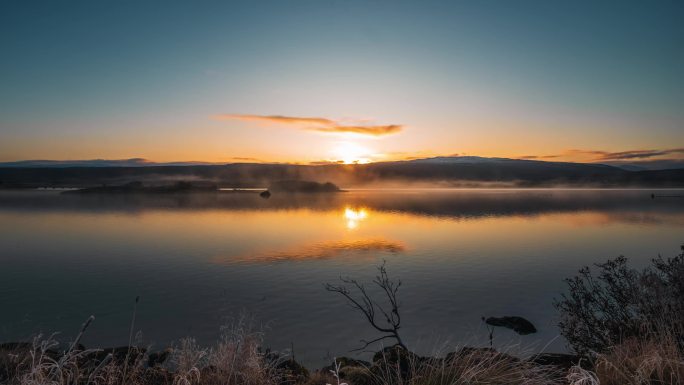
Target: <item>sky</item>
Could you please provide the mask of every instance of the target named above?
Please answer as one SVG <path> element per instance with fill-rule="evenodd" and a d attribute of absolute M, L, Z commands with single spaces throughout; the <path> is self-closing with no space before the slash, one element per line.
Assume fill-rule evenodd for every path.
<path fill-rule="evenodd" d="M 258 162 L 316 163 L 321 162 L 368 162 L 454 155 L 470 155 L 587 162 L 653 161 L 684 158 L 684 1 L 377 1 L 285 0 L 273 1 L 6 1 L 0 2 L 0 161 L 145 158 L 151 161 Z"/>

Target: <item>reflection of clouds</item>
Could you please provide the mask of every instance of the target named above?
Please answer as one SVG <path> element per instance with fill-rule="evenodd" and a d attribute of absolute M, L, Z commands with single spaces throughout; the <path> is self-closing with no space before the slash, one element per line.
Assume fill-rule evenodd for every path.
<path fill-rule="evenodd" d="M 213 260 L 216 263 L 224 264 L 243 263 L 268 263 L 298 260 L 318 260 L 334 258 L 347 254 L 358 253 L 367 254 L 371 252 L 402 253 L 407 249 L 403 243 L 378 238 L 369 239 L 326 241 L 302 245 L 286 250 L 276 250 L 257 253 L 245 256 L 231 257 L 218 257 Z"/>
<path fill-rule="evenodd" d="M 358 227 L 358 223 L 363 220 L 367 218 L 368 214 L 365 208 L 354 209 L 350 207 L 346 207 L 344 212 L 344 216 L 347 222 L 347 227 L 350 231 Z"/>

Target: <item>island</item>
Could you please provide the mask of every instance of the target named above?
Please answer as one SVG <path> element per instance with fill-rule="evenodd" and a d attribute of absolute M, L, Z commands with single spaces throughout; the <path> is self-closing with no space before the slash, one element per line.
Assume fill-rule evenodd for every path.
<path fill-rule="evenodd" d="M 344 192 L 338 186 L 330 182 L 320 183 L 312 181 L 294 180 L 285 180 L 281 181 L 272 182 L 268 190 L 274 193 L 329 193 Z"/>
<path fill-rule="evenodd" d="M 206 183 L 196 183 L 184 181 L 180 181 L 169 185 L 155 185 L 147 186 L 138 180 L 120 185 L 105 185 L 64 191 L 63 194 L 129 194 L 133 193 L 137 194 L 178 193 L 211 192 L 217 192 L 218 188 L 216 184 Z"/>

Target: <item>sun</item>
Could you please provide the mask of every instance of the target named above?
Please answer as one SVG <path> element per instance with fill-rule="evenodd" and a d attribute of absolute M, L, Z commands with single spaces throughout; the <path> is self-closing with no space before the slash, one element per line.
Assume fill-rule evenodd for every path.
<path fill-rule="evenodd" d="M 353 230 L 357 228 L 359 222 L 365 220 L 368 215 L 366 208 L 357 208 L 355 209 L 351 207 L 347 206 L 344 212 L 344 217 L 346 220 L 347 227 L 349 230 Z"/>
<path fill-rule="evenodd" d="M 337 162 L 338 160 L 346 164 L 363 164 L 371 162 L 372 151 L 355 143 L 349 142 L 341 142 L 334 148 L 333 152 Z"/>

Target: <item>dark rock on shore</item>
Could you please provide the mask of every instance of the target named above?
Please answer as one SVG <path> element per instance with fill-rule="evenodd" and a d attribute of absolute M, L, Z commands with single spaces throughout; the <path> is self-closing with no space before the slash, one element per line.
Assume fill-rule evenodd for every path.
<path fill-rule="evenodd" d="M 148 367 L 152 368 L 156 366 L 161 365 L 169 358 L 172 352 L 172 349 L 168 348 L 162 351 L 150 353 L 148 355 Z"/>
<path fill-rule="evenodd" d="M 112 361 L 118 364 L 123 364 L 127 361 L 129 365 L 132 365 L 139 360 L 143 358 L 147 349 L 134 346 L 123 346 L 118 347 L 99 349 L 88 351 L 83 355 L 82 364 L 99 365 L 102 361 L 106 359 L 108 355 L 112 354 Z"/>
<path fill-rule="evenodd" d="M 492 326 L 503 327 L 514 330 L 517 334 L 524 335 L 530 334 L 538 332 L 535 327 L 531 322 L 526 319 L 522 317 L 514 316 L 505 316 L 503 317 L 490 317 L 485 320 L 487 324 Z"/>
<path fill-rule="evenodd" d="M 322 368 L 321 370 L 326 371 L 335 370 L 335 364 L 337 363 L 341 369 L 349 367 L 362 367 L 367 368 L 371 366 L 371 363 L 367 361 L 359 360 L 347 357 L 341 356 L 343 357 L 338 357 L 328 366 Z"/>
<path fill-rule="evenodd" d="M 31 355 L 34 349 L 33 344 L 24 342 L 9 342 L 0 344 L 0 383 L 1 383 L 15 377 L 19 368 L 29 363 L 32 358 Z M 52 349 L 47 349 L 44 354 L 54 360 L 59 359 L 60 353 Z"/>
<path fill-rule="evenodd" d="M 563 369 L 570 369 L 572 366 L 579 365 L 581 362 L 582 357 L 577 355 L 560 353 L 540 353 L 532 356 L 527 360 L 538 365 L 551 365 L 556 366 Z"/>
<path fill-rule="evenodd" d="M 473 364 L 483 362 L 499 362 L 503 361 L 514 364 L 520 361 L 520 359 L 509 354 L 500 352 L 492 348 L 463 347 L 457 351 L 448 353 L 445 358 L 445 362 L 452 364 L 461 361 L 466 361 Z"/>
<path fill-rule="evenodd" d="M 373 367 L 370 369 L 375 373 L 396 373 L 398 369 L 402 377 L 405 378 L 412 376 L 415 369 L 418 368 L 423 360 L 423 358 L 405 348 L 398 345 L 383 348 L 381 351 L 375 353 L 373 357 Z"/>
<path fill-rule="evenodd" d="M 144 369 L 143 377 L 143 384 L 150 385 L 166 385 L 173 384 L 173 374 L 166 369 L 156 367 Z"/>
<path fill-rule="evenodd" d="M 279 362 L 276 366 L 277 369 L 282 370 L 282 383 L 286 384 L 291 383 L 298 383 L 303 381 L 309 378 L 309 371 L 303 366 L 299 363 L 293 359 L 287 359 Z"/>

